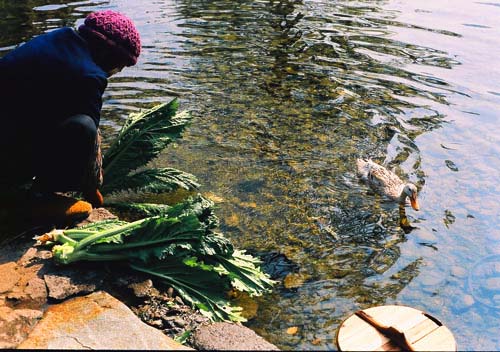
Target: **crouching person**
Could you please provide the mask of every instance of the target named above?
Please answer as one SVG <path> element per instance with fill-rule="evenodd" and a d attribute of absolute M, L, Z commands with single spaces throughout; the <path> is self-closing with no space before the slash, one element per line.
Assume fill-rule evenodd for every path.
<path fill-rule="evenodd" d="M 120 71 L 125 67 L 135 65 L 141 50 L 139 33 L 131 20 L 122 14 L 112 11 L 100 11 L 89 14 L 82 25 L 76 30 L 72 28 L 62 28 L 40 35 L 21 45 L 0 59 L 0 159 L 0 194 L 4 195 L 18 189 L 25 189 L 29 201 L 47 206 L 41 207 L 56 217 L 83 217 L 90 214 L 91 208 L 102 206 L 103 199 L 99 189 L 103 181 L 99 126 L 103 94 L 110 76 Z M 87 202 L 60 196 L 59 192 L 79 192 Z M 9 202 L 4 201 L 0 206 L 9 206 Z"/>

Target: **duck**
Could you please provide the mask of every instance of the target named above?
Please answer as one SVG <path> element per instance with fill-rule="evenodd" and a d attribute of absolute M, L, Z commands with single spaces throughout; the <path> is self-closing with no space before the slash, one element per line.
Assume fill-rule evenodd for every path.
<path fill-rule="evenodd" d="M 413 183 L 405 182 L 397 175 L 383 166 L 378 164 L 370 159 L 362 159 L 358 158 L 356 161 L 357 164 L 358 176 L 377 192 L 393 201 L 398 203 L 403 206 L 406 204 L 408 198 L 411 206 L 414 210 L 418 211 L 420 208 L 417 198 L 418 192 L 417 188 Z"/>

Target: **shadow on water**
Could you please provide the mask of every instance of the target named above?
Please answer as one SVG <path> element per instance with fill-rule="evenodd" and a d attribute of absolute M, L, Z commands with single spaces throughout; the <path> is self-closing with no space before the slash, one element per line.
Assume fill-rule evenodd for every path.
<path fill-rule="evenodd" d="M 103 126 L 110 140 L 126 113 L 180 95 L 184 107 L 192 110 L 196 119 L 182 141 L 158 162 L 194 173 L 203 184 L 202 192 L 216 194 L 223 229 L 239 247 L 285 254 L 299 269 L 270 296 L 260 299 L 259 315 L 249 326 L 284 349 L 335 349 L 334 332 L 340 322 L 354 310 L 394 299 L 422 270 L 422 257 L 401 259 L 401 248 L 411 231 L 425 220 L 383 202 L 355 177 L 356 157 L 369 157 L 392 168 L 401 176 L 423 187 L 426 179 L 416 138 L 444 126 L 445 117 L 438 107 L 448 104 L 446 98 L 453 89 L 447 82 L 411 68 L 424 66 L 450 69 L 459 63 L 443 51 L 393 39 L 393 32 L 403 28 L 413 28 L 453 38 L 458 34 L 397 22 L 397 13 L 385 9 L 386 1 L 228 1 L 163 1 L 142 5 L 116 0 L 109 3 L 137 18 L 144 45 L 140 65 L 112 79 L 106 98 Z M 14 5 L 14 1 L 0 3 L 0 15 L 9 19 L 0 25 L 3 50 L 47 29 L 74 22 L 93 9 L 107 7 L 107 2 L 89 2 L 70 4 L 52 1 L 53 9 L 47 9 L 44 0 Z M 299 326 L 299 333 L 293 336 L 283 333 L 290 326 Z"/>

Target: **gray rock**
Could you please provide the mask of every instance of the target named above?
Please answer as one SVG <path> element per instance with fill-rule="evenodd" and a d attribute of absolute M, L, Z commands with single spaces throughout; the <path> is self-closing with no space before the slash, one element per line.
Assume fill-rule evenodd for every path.
<path fill-rule="evenodd" d="M 132 283 L 128 285 L 133 291 L 135 296 L 141 298 L 159 294 L 158 289 L 154 288 L 153 283 L 151 279 L 147 279 L 147 280 L 140 282 Z"/>
<path fill-rule="evenodd" d="M 47 299 L 47 294 L 48 296 L 46 285 L 43 279 L 37 277 L 33 277 L 33 278 L 29 280 L 24 290 L 29 296 L 33 302 L 40 304 L 44 304 Z"/>
<path fill-rule="evenodd" d="M 78 276 L 71 272 L 62 271 L 57 274 L 48 274 L 43 276 L 48 289 L 48 294 L 50 298 L 61 300 L 77 294 L 83 294 L 92 292 L 96 290 L 96 281 L 93 272 L 79 274 L 79 278 L 77 279 Z"/>
<path fill-rule="evenodd" d="M 488 278 L 485 282 L 485 288 L 492 291 L 500 291 L 500 277 L 491 277 L 493 278 Z"/>
<path fill-rule="evenodd" d="M 144 324 L 122 303 L 107 293 L 100 291 L 83 297 L 77 297 L 52 306 L 46 311 L 43 317 L 26 339 L 17 347 L 24 349 L 100 349 L 159 350 L 190 350 L 166 336 L 160 331 Z"/>
<path fill-rule="evenodd" d="M 192 337 L 193 346 L 199 350 L 279 350 L 276 346 L 266 341 L 250 329 L 241 325 L 222 322 L 220 323 L 214 323 L 210 325 L 201 326 L 193 333 Z"/>

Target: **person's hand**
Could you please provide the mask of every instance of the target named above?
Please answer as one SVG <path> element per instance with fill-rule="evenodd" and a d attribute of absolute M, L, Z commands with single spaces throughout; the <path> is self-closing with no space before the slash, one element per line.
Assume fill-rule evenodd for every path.
<path fill-rule="evenodd" d="M 102 195 L 98 189 L 94 189 L 94 190 L 84 192 L 83 195 L 84 199 L 91 203 L 94 208 L 98 208 L 103 206 L 104 202 L 103 196 Z"/>

